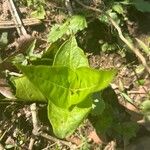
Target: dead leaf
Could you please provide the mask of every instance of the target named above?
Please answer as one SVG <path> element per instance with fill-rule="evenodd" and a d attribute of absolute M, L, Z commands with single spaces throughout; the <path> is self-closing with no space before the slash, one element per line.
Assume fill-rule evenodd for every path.
<path fill-rule="evenodd" d="M 108 143 L 104 149 L 105 150 L 116 150 L 116 142 L 114 141 L 112 141 Z"/>
<path fill-rule="evenodd" d="M 80 138 L 76 136 L 70 136 L 72 137 L 68 137 L 66 140 L 77 145 L 78 146 L 82 144 L 82 142 Z"/>
<path fill-rule="evenodd" d="M 15 97 L 12 92 L 12 90 L 9 86 L 9 85 L 5 79 L 0 79 L 0 93 L 7 98 L 12 99 L 16 98 Z"/>
<path fill-rule="evenodd" d="M 97 131 L 92 131 L 91 133 L 90 131 L 88 138 L 92 140 L 95 144 L 102 144 L 103 142 L 99 137 L 96 132 Z"/>

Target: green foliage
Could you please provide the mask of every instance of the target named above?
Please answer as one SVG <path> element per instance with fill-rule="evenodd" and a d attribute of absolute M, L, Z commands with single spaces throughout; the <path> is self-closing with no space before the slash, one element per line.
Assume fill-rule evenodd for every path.
<path fill-rule="evenodd" d="M 56 41 L 60 38 L 61 38 L 65 35 L 76 34 L 77 32 L 82 30 L 87 27 L 87 25 L 85 17 L 77 15 L 75 16 L 73 16 L 65 21 L 65 23 L 61 25 L 58 25 L 58 24 L 52 27 L 50 33 L 48 35 L 48 42 L 52 43 Z"/>
<path fill-rule="evenodd" d="M 67 67 L 59 67 L 39 66 L 17 66 L 42 93 L 46 98 L 48 100 L 50 100 L 56 105 L 63 108 L 67 108 L 71 107 L 71 106 L 79 103 L 82 101 L 91 93 L 104 89 L 112 79 L 115 73 L 115 71 L 111 70 L 100 70 L 100 71 L 93 69 L 85 67 L 81 67 L 75 70 L 73 70 Z"/>
<path fill-rule="evenodd" d="M 123 91 L 120 95 L 125 98 L 125 101 L 126 99 L 129 103 L 133 104 L 133 100 L 125 93 Z"/>
<path fill-rule="evenodd" d="M 23 77 L 12 78 L 12 81 L 16 89 L 16 98 L 21 101 L 38 102 L 43 102 L 47 103 L 47 110 L 48 118 L 52 126 L 55 135 L 60 138 L 64 138 L 71 135 L 89 114 L 91 111 L 91 116 L 95 118 L 95 124 L 96 130 L 102 134 L 113 135 L 129 139 L 135 136 L 139 126 L 133 122 L 127 122 L 128 118 L 122 112 L 119 105 L 114 104 L 114 100 L 112 95 L 108 96 L 105 100 L 99 91 L 107 87 L 114 77 L 116 73 L 116 69 L 108 69 L 98 70 L 90 68 L 88 61 L 82 49 L 78 45 L 75 36 L 80 31 L 87 27 L 87 23 L 84 16 L 76 15 L 68 19 L 62 24 L 53 26 L 48 36 L 48 44 L 50 43 L 43 54 L 36 55 L 34 52 L 36 41 L 33 41 L 26 51 L 27 56 L 21 55 L 17 56 L 14 60 L 17 64 L 17 68 L 23 73 Z M 108 7 L 106 5 L 106 12 L 100 15 L 98 19 L 108 27 L 111 23 L 105 14 L 109 14 L 116 22 L 119 26 L 123 26 L 126 19 L 125 10 L 122 4 L 134 5 L 140 12 L 150 12 L 150 4 L 148 1 L 140 0 L 135 0 L 128 2 L 130 0 L 125 0 L 121 3 L 113 0 L 105 1 L 104 2 Z M 45 0 L 27 0 L 27 6 L 34 9 L 30 16 L 40 19 L 44 19 L 46 13 L 44 7 Z M 116 43 L 112 40 L 116 35 L 114 30 L 113 36 L 109 37 L 103 33 L 99 36 L 99 32 L 96 27 L 95 31 L 98 32 L 98 38 L 105 37 L 105 40 L 100 39 L 96 40 L 99 42 L 101 50 L 105 52 L 115 50 L 117 49 Z M 150 100 L 142 102 L 141 109 L 146 118 L 150 121 Z M 145 43 L 138 39 L 136 39 L 141 49 L 149 56 L 149 47 Z M 0 48 L 6 45 L 8 41 L 6 32 L 0 37 Z M 121 93 L 122 96 L 128 101 L 133 103 L 132 99 L 129 98 L 127 94 Z M 86 43 L 92 43 L 95 39 L 91 39 Z M 64 1 L 59 2 L 57 3 L 64 3 Z"/>
<path fill-rule="evenodd" d="M 136 7 L 136 9 L 142 12 L 150 12 L 150 2 L 149 1 L 141 0 L 134 0 L 130 2 Z"/>
<path fill-rule="evenodd" d="M 108 87 L 108 88 L 101 92 L 101 94 L 98 93 L 94 94 L 94 98 L 96 98 L 100 100 L 101 102 L 101 106 L 98 107 L 102 110 L 102 112 L 99 110 L 98 109 L 99 113 L 96 112 L 97 114 L 93 113 L 93 110 L 91 114 L 92 116 L 90 119 L 92 123 L 93 121 L 93 125 L 98 133 L 100 133 L 100 135 L 113 137 L 114 138 L 118 139 L 122 138 L 130 140 L 129 139 L 135 136 L 138 130 L 138 126 L 136 122 L 134 122 L 130 121 L 130 117 L 124 110 L 124 108 L 119 105 L 116 93 L 114 91 L 111 87 Z"/>
<path fill-rule="evenodd" d="M 110 132 L 109 131 L 111 130 L 111 128 L 114 124 L 114 119 L 113 110 L 110 104 L 109 106 L 106 102 L 105 104 L 105 108 L 101 115 L 98 115 L 95 125 L 97 131 L 102 134 L 106 134 Z"/>
<path fill-rule="evenodd" d="M 106 42 L 105 41 L 103 45 L 102 43 L 101 49 L 103 52 L 116 50 L 116 45 L 114 44 L 110 44 Z"/>
<path fill-rule="evenodd" d="M 93 109 L 91 113 L 93 116 L 97 116 L 102 114 L 105 109 L 105 103 L 101 95 L 101 93 L 94 93 L 92 97 L 93 101 L 92 107 Z"/>
<path fill-rule="evenodd" d="M 75 38 L 72 37 L 61 45 L 54 58 L 53 66 L 38 65 L 36 66 L 32 65 L 26 66 L 16 65 L 24 74 L 26 76 L 19 80 L 15 81 L 16 85 L 17 94 L 18 98 L 22 92 L 27 90 L 27 86 L 29 86 L 34 90 L 38 89 L 40 92 L 36 93 L 33 90 L 32 94 L 36 94 L 34 97 L 31 93 L 22 95 L 22 99 L 28 98 L 35 99 L 37 95 L 42 93 L 45 99 L 48 103 L 48 113 L 49 119 L 52 125 L 55 135 L 59 137 L 59 138 L 63 138 L 73 133 L 73 132 L 82 121 L 87 115 L 91 109 L 92 105 L 92 100 L 90 95 L 94 92 L 100 91 L 106 87 L 110 83 L 114 76 L 116 72 L 115 70 L 97 70 L 89 68 L 88 62 L 81 49 L 77 45 Z M 31 82 L 27 85 L 23 79 L 26 80 L 26 77 Z M 25 88 L 21 88 L 22 84 L 23 85 L 26 84 Z M 43 97 L 39 97 L 38 100 L 40 99 L 43 100 Z M 81 59 L 74 59 L 77 57 Z M 21 79 L 21 83 L 19 82 Z"/>
<path fill-rule="evenodd" d="M 44 97 L 38 89 L 38 88 L 35 87 L 28 79 L 29 78 L 23 77 L 19 77 L 21 78 L 16 78 L 12 79 L 15 85 L 16 89 L 16 97 L 20 99 L 18 100 L 31 101 L 46 101 L 45 97 Z"/>
<path fill-rule="evenodd" d="M 83 102 L 79 104 L 74 106 L 71 110 L 63 108 L 61 108 L 56 105 L 55 105 L 49 101 L 48 104 L 48 117 L 52 125 L 53 129 L 54 132 L 57 137 L 62 138 L 63 138 L 72 134 L 74 131 L 86 117 L 90 111 L 91 109 L 91 102 L 92 102 L 90 98 L 88 100 L 88 98 L 83 101 Z"/>
<path fill-rule="evenodd" d="M 34 18 L 40 19 L 44 19 L 46 14 L 44 7 L 41 5 L 39 5 L 36 10 L 31 13 L 31 16 Z"/>
<path fill-rule="evenodd" d="M 49 45 L 46 49 L 42 56 L 42 58 L 50 59 L 54 59 L 55 56 L 57 52 L 63 43 L 64 42 L 60 42 L 59 40 Z"/>
<path fill-rule="evenodd" d="M 117 124 L 116 126 L 116 130 L 119 134 L 123 136 L 124 139 L 128 139 L 129 140 L 134 137 L 135 137 L 137 132 L 139 128 L 138 124 L 135 122 L 124 122 L 120 124 Z"/>
<path fill-rule="evenodd" d="M 146 100 L 140 104 L 142 105 L 140 106 L 143 114 L 146 122 L 150 122 L 150 100 Z"/>
<path fill-rule="evenodd" d="M 145 0 L 123 0 L 125 1 L 121 2 L 122 4 L 127 5 L 133 5 L 138 11 L 145 12 L 150 12 L 150 2 Z"/>
<path fill-rule="evenodd" d="M 118 107 L 116 105 L 116 108 L 114 109 L 115 106 L 111 106 L 113 105 L 106 102 L 105 103 L 105 107 L 104 111 L 100 114 L 99 114 L 95 120 L 95 125 L 94 125 L 98 133 L 99 132 L 101 134 L 111 136 L 118 138 L 123 137 L 124 139 L 128 139 L 128 140 L 136 136 L 137 130 L 138 132 L 139 127 L 136 122 L 132 122 L 132 121 L 127 122 L 124 120 L 126 120 L 124 116 L 120 116 L 122 115 L 122 112 L 120 112 Z"/>
<path fill-rule="evenodd" d="M 111 3 L 110 7 L 106 7 L 105 13 L 99 15 L 98 19 L 102 25 L 103 24 L 106 28 L 111 28 L 111 23 L 108 17 L 109 15 L 119 26 L 123 26 L 125 22 L 124 21 L 126 16 L 126 12 L 123 6 L 120 2 L 111 1 Z M 104 38 L 99 42 L 100 44 L 100 50 L 104 51 L 102 52 L 107 52 L 118 51 L 120 46 L 121 47 L 124 45 L 118 40 L 118 36 L 115 30 L 111 30 L 111 35 L 112 36 L 108 35 L 109 37 L 105 39 Z"/>
<path fill-rule="evenodd" d="M 27 6 L 35 9 L 34 10 L 34 11 L 31 12 L 31 16 L 38 19 L 44 19 L 46 14 L 44 7 L 45 1 L 46 0 L 26 0 L 27 2 Z"/>
<path fill-rule="evenodd" d="M 82 50 L 83 49 L 80 49 L 77 45 L 77 43 L 75 37 L 72 37 L 64 43 L 57 52 L 54 59 L 53 66 L 66 66 L 70 68 L 75 69 L 81 67 L 89 67 L 88 61 Z M 65 60 L 64 58 L 65 55 Z"/>
<path fill-rule="evenodd" d="M 35 5 L 37 5 L 38 3 L 42 3 L 40 4 L 45 3 L 45 0 L 26 0 L 28 8 L 29 7 Z"/>
<path fill-rule="evenodd" d="M 121 4 L 116 4 L 112 6 L 112 9 L 119 14 L 123 14 L 122 15 L 124 14 L 124 10 Z"/>
<path fill-rule="evenodd" d="M 143 112 L 144 113 L 150 113 L 150 100 L 146 100 L 141 104 L 141 108 Z"/>

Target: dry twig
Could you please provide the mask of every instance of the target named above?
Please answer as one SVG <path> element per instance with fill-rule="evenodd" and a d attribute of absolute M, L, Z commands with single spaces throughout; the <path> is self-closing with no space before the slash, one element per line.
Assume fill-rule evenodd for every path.
<path fill-rule="evenodd" d="M 25 35 L 23 36 L 27 35 L 27 33 L 25 29 L 19 16 L 15 6 L 13 0 L 8 0 L 8 6 L 14 21 L 16 25 L 17 31 L 20 36 Z"/>
<path fill-rule="evenodd" d="M 123 35 L 121 29 L 113 19 L 107 14 L 106 15 L 110 21 L 117 31 L 120 39 L 131 49 L 129 50 L 132 50 L 136 55 L 142 63 L 145 68 L 148 72 L 150 75 L 150 68 L 146 62 L 145 58 L 143 56 L 140 52 L 139 49 L 135 48 Z M 74 1 L 83 7 L 90 10 L 100 13 L 102 13 L 102 11 L 98 9 L 88 6 L 84 4 L 78 0 L 76 0 Z"/>
<path fill-rule="evenodd" d="M 83 7 L 89 10 L 96 11 L 94 12 L 102 13 L 102 11 L 96 8 L 88 6 L 84 4 L 80 1 L 78 0 L 76 0 L 74 1 Z"/>
<path fill-rule="evenodd" d="M 54 142 L 61 143 L 64 145 L 68 146 L 70 149 L 74 149 L 75 145 L 74 145 L 70 142 L 69 142 L 62 140 L 56 138 L 51 136 L 46 133 L 42 132 L 40 132 L 40 127 L 37 114 L 37 108 L 35 103 L 31 104 L 30 107 L 32 116 L 33 128 L 32 132 L 34 136 L 40 136 Z M 32 137 L 30 140 L 29 148 L 32 148 L 34 143 L 34 139 Z"/>
<path fill-rule="evenodd" d="M 30 108 L 32 116 L 33 130 L 33 132 L 32 130 L 33 135 L 38 135 L 39 133 L 40 126 L 39 123 L 37 114 L 37 110 L 36 103 L 34 103 L 30 105 Z"/>
<path fill-rule="evenodd" d="M 19 50 L 19 47 L 23 45 L 27 45 L 28 42 L 28 44 L 30 43 L 34 40 L 33 36 L 32 38 L 31 35 L 27 34 L 27 32 L 23 25 L 22 20 L 21 20 L 14 4 L 13 0 L 7 0 L 9 8 L 10 11 L 16 26 L 17 31 L 20 37 L 17 42 L 15 42 Z M 22 49 L 21 47 L 20 50 Z"/>
<path fill-rule="evenodd" d="M 121 29 L 113 19 L 109 16 L 108 17 L 112 24 L 116 29 L 120 38 L 130 49 L 131 50 L 133 51 L 142 63 L 144 67 L 145 67 L 149 74 L 150 74 L 150 69 L 147 63 L 146 62 L 145 58 L 144 57 L 140 52 L 139 49 L 135 48 L 123 35 Z"/>
<path fill-rule="evenodd" d="M 34 103 L 30 105 L 31 114 L 32 116 L 33 130 L 32 129 L 33 136 L 31 137 L 28 149 L 31 150 L 33 149 L 33 147 L 35 140 L 34 136 L 39 134 L 39 129 L 40 129 L 38 121 L 37 117 L 38 119 L 37 114 L 37 110 L 36 103 Z"/>
<path fill-rule="evenodd" d="M 72 149 L 75 149 L 76 146 L 74 145 L 70 142 L 69 142 L 62 140 L 56 138 L 49 135 L 45 133 L 41 133 L 40 136 L 54 142 L 58 143 L 62 143 L 62 144 L 67 146 Z"/>
<path fill-rule="evenodd" d="M 0 20 L 0 29 L 9 29 L 17 27 L 16 26 L 14 22 L 10 20 L 11 21 L 6 20 L 8 21 L 4 21 Z M 27 26 L 31 26 L 40 24 L 42 22 L 39 20 L 34 18 L 30 18 L 28 19 L 24 19 L 22 20 L 24 25 Z"/>
<path fill-rule="evenodd" d="M 33 144 L 34 146 L 35 139 L 31 137 L 29 145 L 28 150 L 32 150 L 33 148 Z"/>
<path fill-rule="evenodd" d="M 72 16 L 73 12 L 73 11 L 70 0 L 65 0 L 65 5 L 67 9 L 69 15 Z"/>

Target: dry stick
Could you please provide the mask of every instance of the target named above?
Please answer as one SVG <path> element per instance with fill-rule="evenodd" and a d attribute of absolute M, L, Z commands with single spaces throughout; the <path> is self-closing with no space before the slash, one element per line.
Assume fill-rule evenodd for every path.
<path fill-rule="evenodd" d="M 146 62 L 145 58 L 143 56 L 140 52 L 139 49 L 135 48 L 123 35 L 121 29 L 113 19 L 109 16 L 108 17 L 112 24 L 116 29 L 118 32 L 118 34 L 121 40 L 133 51 L 140 60 L 142 63 L 144 67 L 145 67 L 149 74 L 150 74 L 150 69 Z"/>
<path fill-rule="evenodd" d="M 135 90 L 131 91 L 128 91 L 128 94 L 147 94 L 147 92 L 133 91 Z"/>
<path fill-rule="evenodd" d="M 62 144 L 67 146 L 71 149 L 75 149 L 76 147 L 76 145 L 74 145 L 70 142 L 69 142 L 62 140 L 56 138 L 49 135 L 45 133 L 40 133 L 40 136 L 54 142 L 58 143 L 62 143 Z"/>
<path fill-rule="evenodd" d="M 67 9 L 69 15 L 72 16 L 73 12 L 73 11 L 70 0 L 65 0 L 65 5 Z"/>
<path fill-rule="evenodd" d="M 4 138 L 4 137 L 6 134 L 7 133 L 12 129 L 13 125 L 12 125 L 6 130 L 5 131 L 2 135 L 1 134 L 0 141 Z"/>
<path fill-rule="evenodd" d="M 150 74 L 150 68 L 147 64 L 145 59 L 141 53 L 140 53 L 139 49 L 135 48 L 123 35 L 121 29 L 117 24 L 110 16 L 106 14 L 108 18 L 112 24 L 116 29 L 120 38 L 130 49 L 131 50 L 135 53 L 138 58 L 139 58 L 143 65 L 145 67 L 149 74 Z M 102 11 L 98 9 L 88 6 L 84 4 L 78 0 L 75 0 L 76 2 L 77 3 L 83 7 L 90 10 L 100 13 L 102 13 Z"/>
<path fill-rule="evenodd" d="M 5 135 L 13 126 L 12 124 L 9 128 L 10 129 L 8 129 L 2 134 L 0 138 L 0 142 L 1 142 Z M 5 150 L 4 146 L 0 143 L 0 150 Z"/>
<path fill-rule="evenodd" d="M 39 133 L 39 131 L 40 127 L 38 126 L 40 126 L 39 123 L 37 114 L 37 110 L 36 103 L 34 103 L 30 105 L 30 108 L 32 116 L 33 130 L 34 131 L 32 131 L 34 135 L 38 135 Z"/>
<path fill-rule="evenodd" d="M 20 36 L 23 35 L 25 36 L 28 35 L 25 29 L 19 16 L 15 6 L 13 0 L 8 0 L 8 4 L 9 8 L 10 11 L 14 21 L 16 25 L 17 31 Z"/>
<path fill-rule="evenodd" d="M 32 150 L 34 145 L 35 139 L 31 137 L 29 145 L 28 150 Z"/>
<path fill-rule="evenodd" d="M 39 132 L 40 128 L 39 121 L 38 122 L 37 108 L 35 103 L 34 103 L 30 105 L 30 108 L 32 116 L 33 128 L 33 132 L 32 130 L 33 135 L 40 135 L 42 137 L 54 142 L 61 143 L 69 147 L 69 148 L 73 148 L 74 146 L 72 143 L 58 139 L 47 134 L 42 132 Z M 31 137 L 29 147 L 33 147 L 32 142 L 34 145 L 33 140 Z"/>
<path fill-rule="evenodd" d="M 24 41 L 30 41 L 30 40 L 35 38 L 32 37 L 28 34 L 27 33 L 25 28 L 24 27 L 22 22 L 16 9 L 14 4 L 13 0 L 7 0 L 8 6 L 12 16 L 15 23 L 18 34 L 20 37 L 18 40 L 18 42 L 14 42 L 13 44 L 18 46 L 19 48 L 19 45 L 23 45 L 24 43 Z M 0 67 L 13 56 L 19 52 L 20 51 L 14 51 L 13 53 L 2 61 L 2 63 L 0 63 Z"/>
<path fill-rule="evenodd" d="M 83 7 L 89 10 L 96 11 L 94 12 L 102 13 L 102 11 L 96 8 L 91 7 L 84 4 L 78 0 L 74 0 L 74 1 Z"/>
<path fill-rule="evenodd" d="M 41 21 L 38 19 L 33 18 L 30 18 L 26 19 L 22 19 L 23 24 L 26 26 L 32 26 L 36 25 L 41 24 Z M 16 23 L 15 25 L 14 21 L 10 20 L 11 21 L 0 21 L 0 29 L 7 29 L 16 28 Z"/>
<path fill-rule="evenodd" d="M 36 103 L 34 103 L 30 105 L 31 114 L 32 116 L 33 130 L 32 131 L 33 135 L 38 135 L 38 134 L 40 127 L 39 129 L 39 125 L 37 117 L 37 110 Z M 28 149 L 31 150 L 33 149 L 33 147 L 35 140 L 33 137 L 31 137 Z"/>

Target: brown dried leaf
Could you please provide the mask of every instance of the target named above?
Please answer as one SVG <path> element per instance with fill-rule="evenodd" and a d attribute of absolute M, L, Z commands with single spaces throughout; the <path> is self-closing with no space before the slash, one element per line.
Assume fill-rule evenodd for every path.
<path fill-rule="evenodd" d="M 78 146 L 82 144 L 82 143 L 81 139 L 75 136 L 70 136 L 72 137 L 68 137 L 67 140 L 68 141 L 77 145 Z"/>
<path fill-rule="evenodd" d="M 15 97 L 12 92 L 11 87 L 10 89 L 9 85 L 5 79 L 0 79 L 0 93 L 7 98 L 11 99 L 15 98 Z"/>
<path fill-rule="evenodd" d="M 91 131 L 89 134 L 88 138 L 92 140 L 94 143 L 98 144 L 102 144 L 103 142 L 99 137 L 96 132 L 97 131 Z"/>
<path fill-rule="evenodd" d="M 116 150 L 116 142 L 114 141 L 112 141 L 108 143 L 104 149 L 105 150 Z"/>

